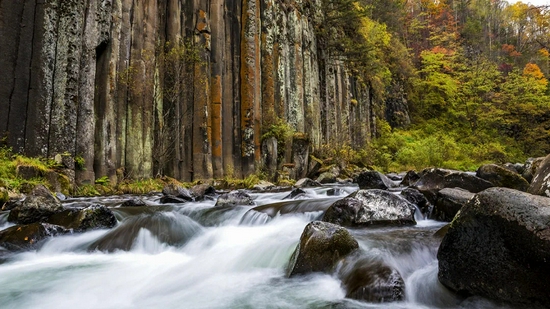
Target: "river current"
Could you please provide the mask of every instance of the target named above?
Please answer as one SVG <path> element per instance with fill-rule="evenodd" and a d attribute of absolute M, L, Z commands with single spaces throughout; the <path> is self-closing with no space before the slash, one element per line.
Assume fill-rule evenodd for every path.
<path fill-rule="evenodd" d="M 158 194 L 140 197 L 148 204 L 144 207 L 120 207 L 121 202 L 130 196 L 71 199 L 64 202 L 67 207 L 98 203 L 109 206 L 115 213 L 119 222 L 115 228 L 49 238 L 38 250 L 14 254 L 4 254 L 0 263 L 0 308 L 5 309 L 88 309 L 174 308 L 183 309 L 203 308 L 207 309 L 288 308 L 503 308 L 483 299 L 462 299 L 447 291 L 437 280 L 437 249 L 441 240 L 433 235 L 444 223 L 420 219 L 415 227 L 351 229 L 364 255 L 382 260 L 399 271 L 406 283 L 406 298 L 402 302 L 375 304 L 346 299 L 340 280 L 328 274 L 316 274 L 290 279 L 285 277 L 286 266 L 305 226 L 313 220 L 320 219 L 323 213 L 311 205 L 328 205 L 354 191 L 357 187 L 338 187 L 343 191 L 339 197 L 327 197 L 327 188 L 308 189 L 306 195 L 281 207 L 270 208 L 269 204 L 278 203 L 289 193 L 250 193 L 257 205 L 265 205 L 265 212 L 250 211 L 254 206 L 220 209 L 214 208 L 215 200 L 182 204 L 160 205 Z M 7 228 L 6 213 L 0 214 L 0 229 Z"/>

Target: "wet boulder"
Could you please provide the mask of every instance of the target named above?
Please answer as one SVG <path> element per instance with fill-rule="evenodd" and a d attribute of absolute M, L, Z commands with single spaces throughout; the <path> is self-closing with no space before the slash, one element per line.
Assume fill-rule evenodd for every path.
<path fill-rule="evenodd" d="M 187 203 L 188 201 L 187 199 L 179 198 L 175 196 L 171 195 L 165 195 L 161 197 L 159 201 L 162 204 L 176 204 L 181 203 L 179 204 Z"/>
<path fill-rule="evenodd" d="M 19 224 L 28 224 L 38 222 L 43 222 L 51 216 L 64 210 L 64 208 L 58 199 L 50 193 L 48 189 L 41 185 L 37 185 L 26 198 L 15 206 L 10 212 L 7 221 Z"/>
<path fill-rule="evenodd" d="M 476 173 L 477 177 L 484 179 L 490 182 L 497 187 L 505 187 L 522 191 L 527 191 L 529 184 L 520 174 L 502 166 L 494 164 L 487 164 L 479 167 Z"/>
<path fill-rule="evenodd" d="M 121 206 L 126 207 L 136 207 L 147 206 L 145 202 L 141 199 L 137 198 L 131 198 L 129 199 L 124 201 L 121 205 Z"/>
<path fill-rule="evenodd" d="M 242 190 L 235 190 L 237 191 L 232 191 L 228 193 L 225 193 L 219 196 L 215 205 L 215 207 L 221 207 L 248 206 L 255 205 L 255 203 L 251 196 Z"/>
<path fill-rule="evenodd" d="M 408 201 L 417 206 L 420 210 L 424 216 L 429 216 L 433 210 L 433 206 L 426 198 L 421 192 L 416 189 L 412 188 L 407 188 L 403 190 L 402 190 L 400 194 Z"/>
<path fill-rule="evenodd" d="M 536 174 L 538 169 L 545 157 L 540 157 L 536 158 L 528 158 L 525 163 L 524 165 L 524 169 L 522 175 L 529 183 L 531 183 L 535 174 Z"/>
<path fill-rule="evenodd" d="M 199 184 L 201 185 L 196 185 L 191 188 L 190 190 L 191 194 L 194 198 L 194 200 L 201 201 L 205 199 L 209 199 L 213 200 L 217 194 L 216 190 L 212 185 L 208 184 Z"/>
<path fill-rule="evenodd" d="M 550 199 L 506 188 L 490 188 L 474 196 L 461 210 L 454 219 L 438 250 L 439 270 L 438 276 L 441 283 L 452 290 L 467 295 L 476 295 L 500 301 L 515 303 L 531 308 L 534 304 L 541 305 L 546 308 L 550 307 L 550 255 Z"/>
<path fill-rule="evenodd" d="M 445 188 L 460 188 L 473 193 L 476 193 L 491 187 L 495 186 L 488 181 L 475 176 L 469 173 L 457 171 L 436 168 L 424 169 L 419 175 L 421 177 L 416 181 L 412 187 L 422 192 L 431 203 L 435 203 L 438 191 Z"/>
<path fill-rule="evenodd" d="M 275 185 L 273 183 L 266 181 L 263 180 L 253 186 L 253 190 L 262 192 L 271 190 L 271 189 L 275 188 Z"/>
<path fill-rule="evenodd" d="M 433 213 L 431 218 L 437 220 L 451 222 L 455 216 L 458 212 L 475 194 L 465 190 L 456 188 L 444 188 L 437 193 L 437 197 L 435 203 Z"/>
<path fill-rule="evenodd" d="M 354 178 L 354 182 L 358 184 L 360 189 L 380 189 L 385 190 L 396 187 L 398 186 L 386 176 L 380 172 L 374 171 L 367 171 L 361 173 Z"/>
<path fill-rule="evenodd" d="M 320 187 L 322 186 L 322 184 L 318 182 L 308 178 L 303 178 L 299 180 L 294 184 L 295 187 L 300 188 Z"/>
<path fill-rule="evenodd" d="M 324 214 L 323 221 L 332 223 L 348 227 L 356 227 L 376 225 L 412 225 L 416 224 L 414 215 L 417 208 L 414 205 L 402 197 L 383 190 L 375 189 L 370 190 L 360 190 L 343 199 L 336 202 L 330 206 Z"/>
<path fill-rule="evenodd" d="M 82 209 L 75 209 L 73 208 L 67 209 L 62 212 L 53 215 L 46 221 L 49 223 L 61 226 L 67 229 L 71 229 L 76 232 L 82 232 L 95 229 L 111 228 L 115 226 L 117 222 L 115 215 L 110 209 L 102 205 L 92 205 Z"/>
<path fill-rule="evenodd" d="M 358 249 L 358 243 L 345 228 L 337 225 L 325 222 L 315 221 L 308 224 L 305 228 L 300 238 L 300 241 L 290 259 L 287 271 L 287 276 L 292 277 L 298 275 L 302 275 L 314 272 L 323 272 L 327 273 L 332 272 L 338 261 Z"/>
<path fill-rule="evenodd" d="M 307 192 L 300 188 L 294 188 L 290 193 L 290 194 L 284 197 L 283 200 L 289 199 L 293 199 L 305 196 Z"/>
<path fill-rule="evenodd" d="M 69 231 L 60 226 L 44 223 L 32 223 L 30 224 L 13 226 L 4 230 L 0 231 L 0 246 L 12 251 L 17 251 L 31 249 L 35 247 L 40 241 L 48 237 L 68 233 Z"/>
<path fill-rule="evenodd" d="M 327 191 L 327 196 L 339 196 L 345 194 L 345 191 L 341 189 L 337 188 L 332 188 L 328 190 Z"/>
<path fill-rule="evenodd" d="M 405 282 L 397 270 L 380 261 L 366 258 L 360 258 L 358 259 L 348 259 L 344 260 L 338 274 L 346 291 L 346 297 L 358 300 L 377 303 L 399 301 L 403 300 L 405 296 Z"/>
<path fill-rule="evenodd" d="M 532 194 L 545 196 L 550 197 L 550 154 L 541 162 L 538 168 L 528 189 L 528 192 Z"/>
<path fill-rule="evenodd" d="M 404 186 L 410 186 L 414 185 L 414 183 L 420 179 L 420 176 L 416 171 L 412 170 L 406 173 L 401 182 L 401 185 Z"/>
<path fill-rule="evenodd" d="M 164 196 L 176 197 L 177 198 L 182 199 L 186 201 L 193 201 L 193 197 L 191 193 L 188 189 L 182 187 L 175 184 L 168 184 L 163 188 L 162 192 Z"/>

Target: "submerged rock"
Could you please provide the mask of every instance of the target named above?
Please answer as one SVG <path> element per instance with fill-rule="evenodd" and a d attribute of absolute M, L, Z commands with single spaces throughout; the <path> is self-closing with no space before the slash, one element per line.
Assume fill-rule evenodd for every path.
<path fill-rule="evenodd" d="M 337 224 L 343 226 L 352 227 L 378 225 L 412 225 L 416 224 L 414 214 L 417 208 L 408 201 L 402 197 L 383 190 L 374 189 L 370 190 L 360 190 L 343 199 L 338 201 L 331 205 L 324 214 L 323 221 Z"/>
<path fill-rule="evenodd" d="M 441 221 L 445 221 L 450 222 L 455 216 L 458 212 L 475 194 L 468 191 L 462 189 L 450 188 L 444 188 L 437 193 L 437 197 L 435 202 L 433 214 L 432 214 L 431 218 Z"/>
<path fill-rule="evenodd" d="M 405 295 L 405 283 L 398 271 L 380 261 L 365 258 L 361 258 L 356 260 L 350 259 L 345 260 L 339 270 L 339 276 L 346 291 L 346 297 L 363 301 L 380 303 L 385 302 L 400 301 L 404 299 Z"/>
<path fill-rule="evenodd" d="M 490 182 L 495 186 L 500 187 L 505 187 L 522 191 L 527 191 L 529 184 L 526 179 L 525 179 L 519 174 L 510 170 L 510 169 L 494 164 L 487 164 L 479 167 L 475 175 Z"/>
<path fill-rule="evenodd" d="M 345 228 L 337 225 L 325 222 L 315 221 L 308 224 L 305 228 L 300 238 L 300 241 L 290 259 L 287 271 L 288 277 L 315 272 L 331 272 L 339 260 L 358 249 L 358 243 Z"/>
<path fill-rule="evenodd" d="M 174 204 L 183 203 L 187 203 L 189 200 L 181 198 L 171 195 L 165 195 L 161 197 L 159 201 L 162 204 Z"/>
<path fill-rule="evenodd" d="M 20 224 L 28 224 L 38 222 L 44 222 L 51 216 L 64 210 L 64 208 L 58 199 L 50 193 L 48 189 L 41 185 L 38 185 L 28 196 L 11 210 L 8 217 L 8 221 Z"/>
<path fill-rule="evenodd" d="M 114 227 L 117 222 L 115 215 L 110 209 L 102 205 L 92 205 L 82 209 L 67 209 L 50 217 L 47 221 L 49 223 L 61 226 L 67 229 L 71 229 L 76 232 L 82 232 L 95 229 L 110 228 Z"/>
<path fill-rule="evenodd" d="M 4 230 L 0 231 L 0 246 L 12 251 L 17 251 L 31 249 L 35 247 L 40 241 L 48 237 L 67 233 L 69 231 L 60 226 L 44 223 L 34 223 L 30 224 L 13 226 Z"/>
<path fill-rule="evenodd" d="M 535 304 L 550 307 L 550 254 L 550 199 L 506 188 L 491 188 L 479 193 L 464 206 L 453 221 L 439 248 L 438 256 L 439 264 L 439 271 L 438 275 L 440 282 L 452 290 L 467 295 L 476 295 L 529 307 Z"/>
<path fill-rule="evenodd" d="M 255 205 L 254 200 L 250 196 L 250 195 L 245 192 L 241 190 L 236 190 L 238 191 L 234 191 L 227 193 L 225 193 L 219 196 L 215 205 L 215 207 L 223 207 L 246 206 Z"/>
<path fill-rule="evenodd" d="M 361 173 L 354 178 L 354 182 L 358 184 L 360 189 L 380 189 L 385 190 L 396 187 L 398 186 L 386 176 L 380 172 L 374 171 L 367 171 Z"/>

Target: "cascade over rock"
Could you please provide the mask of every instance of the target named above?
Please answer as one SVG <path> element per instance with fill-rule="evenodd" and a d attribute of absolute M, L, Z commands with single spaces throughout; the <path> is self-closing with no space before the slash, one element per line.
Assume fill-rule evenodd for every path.
<path fill-rule="evenodd" d="M 315 27 L 324 21 L 319 0 L 284 1 L 266 0 L 199 0 L 193 1 L 171 0 L 164 1 L 142 0 L 60 0 L 38 1 L 0 1 L 0 37 L 11 44 L 0 44 L 0 111 L 0 134 L 15 151 L 30 156 L 54 157 L 61 154 L 84 162 L 83 166 L 75 167 L 73 160 L 66 160 L 70 169 L 76 169 L 76 182 L 93 184 L 95 179 L 106 176 L 115 184 L 121 177 L 138 178 L 165 175 L 186 181 L 225 176 L 241 177 L 255 172 L 262 161 L 262 134 L 281 118 L 301 137 L 285 144 L 285 159 L 272 157 L 266 163 L 272 171 L 275 164 L 294 163 L 297 178 L 307 175 L 308 153 L 324 144 L 347 143 L 361 148 L 371 135 L 374 119 L 371 87 L 361 83 L 351 75 L 343 60 L 330 58 L 327 52 L 318 47 Z"/>

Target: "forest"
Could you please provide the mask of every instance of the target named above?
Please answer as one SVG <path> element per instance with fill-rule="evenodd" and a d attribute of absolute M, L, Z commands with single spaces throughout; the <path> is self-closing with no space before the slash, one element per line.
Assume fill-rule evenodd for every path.
<path fill-rule="evenodd" d="M 437 166 L 466 170 L 476 169 L 482 162 L 522 162 L 528 157 L 543 156 L 550 152 L 550 93 L 547 79 L 550 68 L 550 7 L 532 5 L 521 2 L 512 4 L 499 0 L 462 0 L 454 1 L 408 0 L 365 0 L 357 1 L 325 1 L 330 22 L 320 32 L 325 34 L 325 43 L 336 54 L 344 56 L 375 91 L 379 104 L 376 138 L 362 151 L 353 154 L 354 159 L 386 171 Z M 407 100 L 410 118 L 396 113 L 388 115 L 387 105 L 398 91 L 404 92 Z"/>

